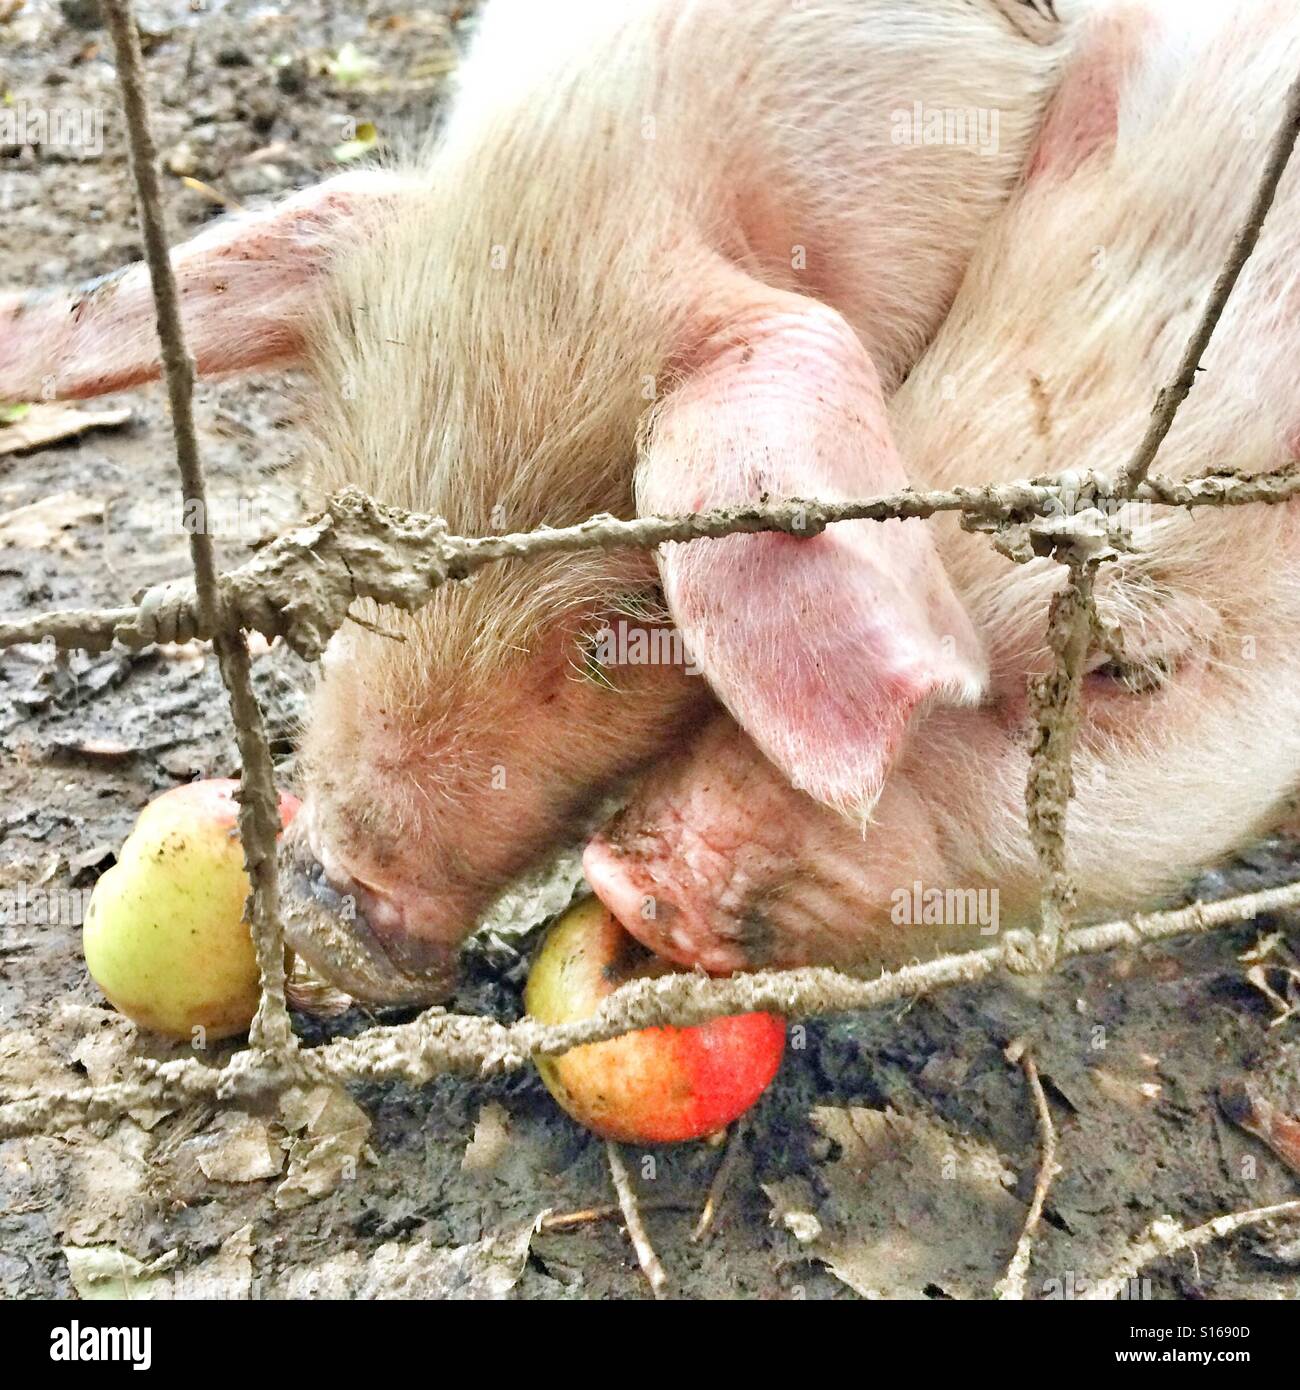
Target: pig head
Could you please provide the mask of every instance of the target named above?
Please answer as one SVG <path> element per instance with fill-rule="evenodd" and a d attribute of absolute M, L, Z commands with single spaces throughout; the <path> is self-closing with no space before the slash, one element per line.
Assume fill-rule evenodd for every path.
<path fill-rule="evenodd" d="M 884 490 L 906 482 L 884 406 L 948 310 L 973 248 L 1024 172 L 1044 110 L 1069 56 L 1072 5 L 999 0 L 821 0 L 714 0 L 710 3 L 494 0 L 438 143 L 407 167 L 341 176 L 262 213 L 220 225 L 173 254 L 192 353 L 206 374 L 301 363 L 315 380 L 305 411 L 311 480 L 323 491 L 352 482 L 387 502 L 442 514 L 456 532 L 478 534 L 790 495 L 832 498 Z M 445 989 L 454 948 L 501 885 L 585 819 L 607 790 L 684 738 L 713 707 L 710 685 L 787 779 L 854 818 L 868 815 L 915 710 L 975 702 L 985 687 L 988 657 L 925 527 L 861 525 L 816 538 L 744 537 L 665 554 L 593 553 L 481 573 L 412 616 L 358 608 L 327 656 L 301 746 L 304 808 L 293 830 L 289 934 L 304 955 L 353 994 L 376 1000 L 433 998 Z M 0 297 L 0 397 L 80 396 L 129 387 L 158 373 L 145 276 L 138 266 L 73 293 Z M 684 659 L 649 664 L 599 660 L 605 634 L 631 629 L 677 637 Z"/>
<path fill-rule="evenodd" d="M 1228 7 L 1157 6 L 1113 16 L 1094 30 L 1094 61 L 1078 65 L 1054 101 L 1030 177 L 975 257 L 960 295 L 934 343 L 891 404 L 889 426 L 915 483 L 945 488 L 1084 469 L 1113 478 L 1143 436 L 1158 392 L 1169 382 L 1251 204 L 1300 59 L 1300 11 L 1278 0 L 1250 0 Z M 944 571 L 989 674 L 980 701 L 963 707 L 946 697 L 931 655 L 942 638 L 933 607 L 897 601 L 868 573 L 876 622 L 911 653 L 937 695 L 917 703 L 906 690 L 886 692 L 884 781 L 865 829 L 790 786 L 763 746 L 723 716 L 645 778 L 626 811 L 589 846 L 584 864 L 594 889 L 634 934 L 660 954 L 714 971 L 832 962 L 861 967 L 892 966 L 1028 922 L 1040 891 L 1024 810 L 1032 727 L 1026 681 L 1047 669 L 1046 609 L 1065 572 L 1050 559 L 1015 566 L 951 519 L 932 524 Z M 1225 856 L 1275 824 L 1300 782 L 1300 504 L 1189 511 L 1124 506 L 1115 518 L 1132 527 L 1134 550 L 1101 570 L 1096 597 L 1103 627 L 1122 633 L 1121 645 L 1099 643 L 1087 660 L 1068 842 L 1084 913 L 1124 913 L 1182 886 L 1195 869 Z M 1218 470 L 1263 473 L 1294 469 L 1300 440 L 1300 159 L 1295 161 L 1156 469 L 1177 478 Z M 801 705 L 804 672 L 787 668 L 790 647 L 765 653 L 772 701 Z"/>

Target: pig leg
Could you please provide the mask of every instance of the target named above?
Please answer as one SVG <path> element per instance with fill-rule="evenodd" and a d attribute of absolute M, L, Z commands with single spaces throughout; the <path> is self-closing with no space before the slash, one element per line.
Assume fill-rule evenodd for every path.
<path fill-rule="evenodd" d="M 344 229 L 402 187 L 396 175 L 368 172 L 343 175 L 260 212 L 225 220 L 172 252 L 188 346 L 201 375 L 292 363 L 301 353 L 301 320 L 306 300 Z M 83 398 L 136 387 L 159 376 L 160 359 L 148 269 L 139 262 L 72 290 L 0 294 L 0 402 Z"/>
<path fill-rule="evenodd" d="M 949 585 L 924 522 L 841 522 L 809 540 L 776 533 L 666 545 L 660 558 L 667 603 L 692 655 L 732 714 L 797 788 L 861 821 L 869 814 L 909 717 L 919 703 L 941 699 L 963 704 L 979 699 L 985 663 L 970 621 Z M 638 473 L 637 500 L 640 513 L 680 512 L 793 497 L 833 500 L 860 498 L 902 487 L 908 481 L 889 432 L 878 375 L 864 347 L 839 315 L 821 304 L 750 284 L 745 300 L 690 354 L 690 372 L 653 415 Z"/>

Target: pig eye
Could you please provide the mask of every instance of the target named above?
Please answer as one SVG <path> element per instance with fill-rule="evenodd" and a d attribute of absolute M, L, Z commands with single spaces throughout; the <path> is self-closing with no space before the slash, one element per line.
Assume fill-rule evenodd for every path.
<path fill-rule="evenodd" d="M 1090 665 L 1085 674 L 1089 686 L 1100 693 L 1104 690 L 1135 695 L 1150 693 L 1162 689 L 1171 675 L 1171 667 L 1166 659 L 1157 657 L 1147 661 L 1130 661 L 1118 660 L 1103 652 L 1096 655 L 1094 665 Z"/>
<path fill-rule="evenodd" d="M 668 622 L 668 611 L 665 597 L 661 586 L 653 584 L 627 590 L 617 596 L 611 604 L 611 612 L 630 618 L 653 622 Z"/>
<path fill-rule="evenodd" d="M 581 634 L 577 641 L 575 659 L 570 663 L 577 677 L 608 691 L 616 689 L 609 672 L 606 655 L 606 646 L 612 639 L 612 630 L 607 626 Z"/>

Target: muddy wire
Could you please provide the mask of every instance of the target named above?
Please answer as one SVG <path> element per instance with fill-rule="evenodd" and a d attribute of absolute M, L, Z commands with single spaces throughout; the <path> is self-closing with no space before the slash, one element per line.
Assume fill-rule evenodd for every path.
<path fill-rule="evenodd" d="M 953 490 L 919 491 L 909 488 L 860 501 L 830 504 L 794 500 L 673 517 L 652 516 L 623 521 L 603 514 L 569 527 L 481 538 L 450 536 L 442 519 L 383 505 L 350 487 L 329 498 L 324 511 L 278 538 L 241 567 L 220 576 L 228 621 L 272 639 L 282 637 L 306 660 L 316 660 L 359 598 L 416 612 L 445 583 L 463 580 L 488 565 L 591 550 L 648 549 L 665 542 L 689 543 L 734 534 L 778 531 L 798 537 L 813 536 L 830 525 L 852 520 L 916 520 L 953 512 L 974 529 L 998 531 L 1071 506 L 1105 505 L 1114 498 L 1113 484 L 1101 477 L 1074 474 L 1065 482 L 1039 479 Z M 153 586 L 138 605 L 92 610 L 65 610 L 0 621 L 0 647 L 49 640 L 60 648 L 102 651 L 118 641 L 131 649 L 214 637 L 200 613 L 192 581 L 176 580 Z M 1136 490 L 1132 501 L 1179 508 L 1224 507 L 1283 503 L 1300 494 L 1300 468 L 1244 476 L 1228 471 L 1185 480 L 1151 476 Z M 1058 540 L 1068 539 L 1071 519 L 1055 524 Z"/>
<path fill-rule="evenodd" d="M 226 613 L 211 537 L 202 525 L 189 531 L 197 610 L 212 639 L 222 679 L 227 688 L 241 762 L 239 829 L 251 891 L 247 909 L 261 980 L 259 1003 L 250 1034 L 254 1046 L 281 1051 L 297 1045 L 286 1006 L 283 933 L 279 918 L 276 849 L 280 821 L 272 758 L 252 683 L 248 644 L 236 618 Z M 205 480 L 192 411 L 194 365 L 186 346 L 161 205 L 156 147 L 151 134 L 139 36 L 131 0 L 103 0 L 103 10 L 114 46 L 118 80 L 127 126 L 130 168 L 134 178 L 185 506 L 200 516 L 208 516 Z"/>
<path fill-rule="evenodd" d="M 1206 352 L 1236 286 L 1255 249 L 1300 135 L 1300 75 L 1288 92 L 1283 118 L 1272 140 L 1262 178 L 1244 222 L 1234 241 L 1227 261 L 1212 290 L 1201 319 L 1186 348 L 1173 382 L 1160 393 L 1146 434 L 1134 456 L 1118 478 L 1120 493 L 1130 495 L 1144 481 L 1192 388 Z"/>
<path fill-rule="evenodd" d="M 1029 707 L 1036 726 L 1026 787 L 1026 809 L 1030 837 L 1037 855 L 1042 879 L 1040 932 L 1037 943 L 1043 968 L 1050 969 L 1058 959 L 1062 935 L 1075 922 L 1076 888 L 1069 866 L 1066 826 L 1069 805 L 1074 793 L 1074 748 L 1079 726 L 1083 666 L 1092 639 L 1095 567 L 1070 559 L 1068 586 L 1052 597 L 1048 622 L 1048 646 L 1053 659 L 1050 671 L 1029 681 Z"/>
<path fill-rule="evenodd" d="M 820 967 L 760 972 L 719 979 L 686 973 L 630 982 L 612 993 L 588 1019 L 548 1026 L 526 1017 L 508 1026 L 486 1017 L 448 1014 L 434 1009 L 403 1025 L 374 1027 L 359 1035 L 301 1051 L 291 1058 L 252 1047 L 236 1052 L 222 1068 L 195 1060 L 137 1061 L 134 1076 L 120 1083 L 71 1091 L 22 1094 L 0 1105 L 0 1139 L 35 1132 L 55 1132 L 139 1106 L 180 1105 L 208 1097 L 239 1104 L 267 1100 L 293 1081 L 402 1081 L 418 1088 L 444 1072 L 486 1077 L 526 1066 L 534 1054 L 553 1055 L 652 1026 L 688 1026 L 736 1013 L 769 1012 L 793 1018 L 863 1010 L 985 980 L 1004 969 L 1023 975 L 1041 974 L 1031 932 L 1010 932 L 997 946 L 946 956 L 869 978 Z M 1264 914 L 1300 909 L 1300 882 L 1233 898 L 1071 930 L 1061 941 L 1062 960 L 1224 928 Z"/>

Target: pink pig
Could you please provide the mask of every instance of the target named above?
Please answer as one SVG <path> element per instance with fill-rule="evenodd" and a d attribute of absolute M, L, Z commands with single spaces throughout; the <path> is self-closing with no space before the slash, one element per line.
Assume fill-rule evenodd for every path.
<path fill-rule="evenodd" d="M 596 512 L 681 511 L 767 496 L 843 497 L 887 490 L 907 480 L 884 407 L 948 312 L 974 248 L 1025 173 L 1049 101 L 1078 42 L 1081 97 L 1059 116 L 1038 157 L 1059 162 L 1108 112 L 1089 96 L 1137 46 L 1144 3 L 1115 3 L 1113 24 L 1090 23 L 1084 0 L 630 0 L 493 0 L 445 130 L 428 156 L 400 170 L 344 175 L 261 213 L 217 226 L 174 253 L 191 349 L 202 373 L 301 362 L 317 381 L 307 416 L 312 480 L 325 489 L 354 482 L 383 500 L 439 513 L 465 534 L 576 522 Z M 305 881 L 290 933 L 301 952 L 353 993 L 376 1000 L 435 998 L 446 986 L 455 948 L 490 897 L 635 771 L 680 742 L 722 700 L 784 777 L 822 805 L 866 817 L 921 714 L 979 705 L 997 656 L 954 558 L 940 559 L 937 526 L 840 525 L 814 541 L 758 535 L 674 550 L 654 556 L 594 553 L 484 572 L 411 617 L 357 610 L 406 641 L 350 626 L 329 651 L 303 744 L 304 808 L 294 828 Z M 125 388 L 158 374 L 146 277 L 138 266 L 72 293 L 0 298 L 0 397 L 81 396 Z M 599 633 L 626 624 L 676 628 L 708 682 L 685 664 L 589 668 Z M 971 479 L 1008 460 L 1022 437 L 1008 410 L 995 454 L 957 448 L 966 421 L 932 389 L 923 397 L 936 422 L 926 469 L 961 461 Z M 960 339 L 1019 380 L 999 341 Z M 312 904 L 341 902 L 360 914 L 326 921 Z M 1050 275 L 1032 293 L 1053 303 Z"/>
<path fill-rule="evenodd" d="M 891 403 L 889 425 L 915 485 L 947 487 L 1086 469 L 1113 478 L 1143 436 L 1157 392 L 1170 381 L 1250 205 L 1290 87 L 1300 72 L 1300 9 L 1290 0 L 1243 0 L 1231 6 L 1168 5 L 1112 14 L 1095 33 L 1109 61 L 1079 63 L 1055 102 L 1030 176 L 975 257 L 959 297 L 933 345 Z M 1023 810 L 1031 731 L 1025 680 L 1046 668 L 1046 606 L 1065 574 L 1047 558 L 1016 567 L 950 518 L 931 526 L 943 572 L 975 642 L 976 700 L 926 678 L 942 630 L 933 601 L 876 607 L 897 649 L 914 653 L 913 685 L 875 677 L 869 711 L 884 776 L 864 783 L 865 827 L 806 796 L 724 715 L 645 779 L 628 809 L 586 852 L 587 878 L 629 929 L 659 953 L 714 971 L 811 963 L 895 965 L 1032 919 L 1040 886 Z M 1089 659 L 1068 840 L 1085 913 L 1123 913 L 1173 889 L 1281 820 L 1300 783 L 1300 502 L 1234 510 L 1127 509 L 1137 549 L 1101 571 L 1099 615 L 1123 632 L 1123 660 L 1100 648 Z M 1300 157 L 1296 158 L 1156 470 L 1176 478 L 1225 469 L 1261 474 L 1294 468 L 1300 436 L 1300 259 Z M 815 703 L 799 707 L 805 685 L 786 650 L 769 656 L 772 699 L 791 701 L 789 723 L 831 758 L 841 733 Z M 767 605 L 786 598 L 755 574 Z M 826 618 L 840 613 L 836 593 L 823 605 Z"/>

